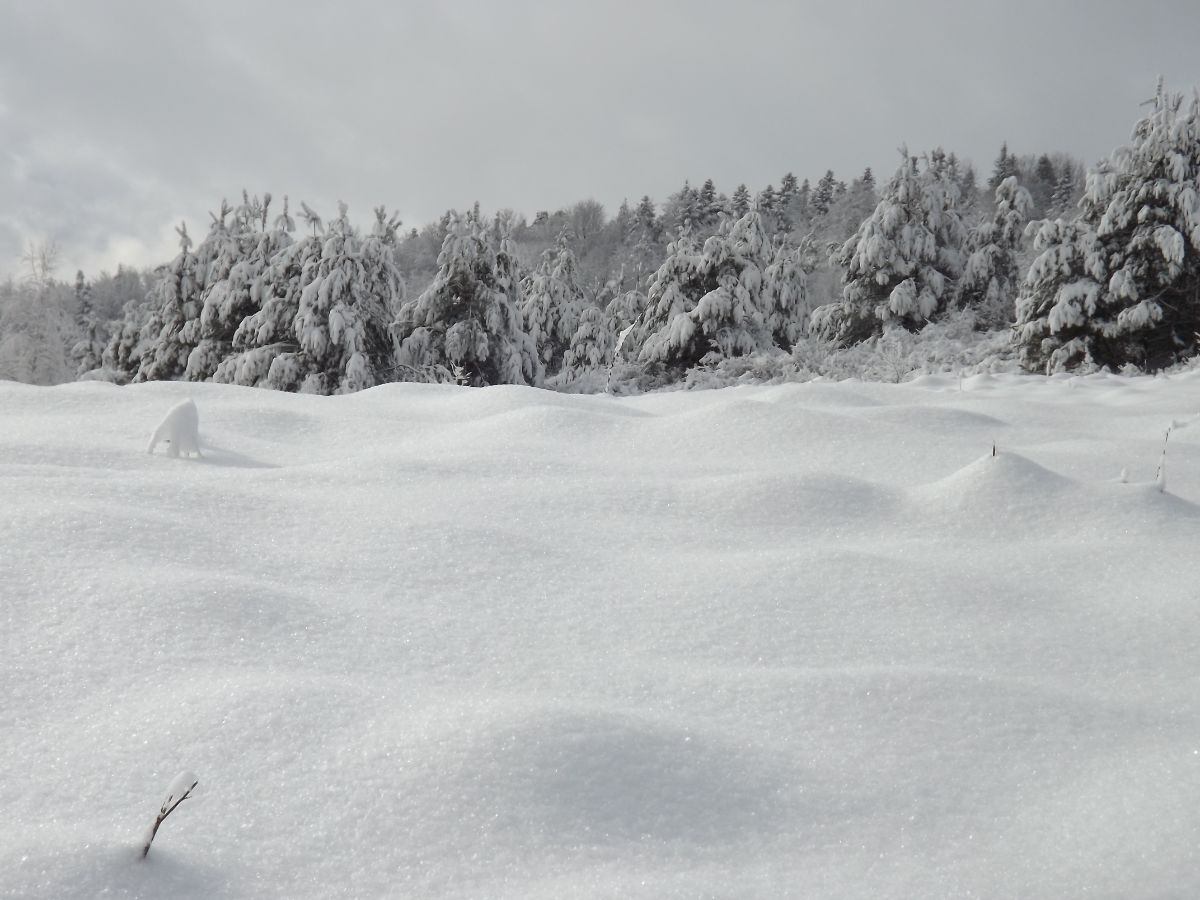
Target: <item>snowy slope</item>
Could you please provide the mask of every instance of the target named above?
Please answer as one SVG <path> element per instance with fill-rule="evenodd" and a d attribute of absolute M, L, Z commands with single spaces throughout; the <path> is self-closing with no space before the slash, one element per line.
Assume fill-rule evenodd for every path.
<path fill-rule="evenodd" d="M 1165 425 L 1200 412 L 1200 376 L 1165 379 L 988 377 L 922 380 L 908 385 L 809 384 L 610 399 L 521 389 L 393 385 L 331 399 L 203 384 L 0 386 L 0 897 L 449 897 L 1158 898 L 1200 896 L 1200 426 L 1172 434 L 1165 495 L 1152 485 Z M 203 460 L 146 454 L 146 440 L 168 409 L 187 397 L 199 408 Z M 172 776 L 194 770 L 200 786 L 164 824 L 146 862 L 136 857 Z"/>

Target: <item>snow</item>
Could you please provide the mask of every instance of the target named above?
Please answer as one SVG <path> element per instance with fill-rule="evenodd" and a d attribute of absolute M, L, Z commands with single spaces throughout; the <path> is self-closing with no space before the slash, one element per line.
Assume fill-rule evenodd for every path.
<path fill-rule="evenodd" d="M 1195 549 L 1200 538 L 1200 431 L 1173 435 L 1169 491 L 1153 483 L 1167 425 L 1200 409 L 1200 372 L 1161 377 L 930 376 L 902 385 L 821 382 L 619 397 L 560 395 L 530 388 L 395 384 L 336 398 L 210 384 L 81 382 L 48 389 L 0 382 L 0 685 L 0 897 L 361 898 L 761 897 L 765 898 L 1180 897 L 1200 895 L 1200 678 Z M 203 421 L 205 457 L 185 462 L 142 451 L 164 408 L 192 399 Z M 139 838 L 181 768 L 201 786 L 164 825 L 143 862 Z"/>

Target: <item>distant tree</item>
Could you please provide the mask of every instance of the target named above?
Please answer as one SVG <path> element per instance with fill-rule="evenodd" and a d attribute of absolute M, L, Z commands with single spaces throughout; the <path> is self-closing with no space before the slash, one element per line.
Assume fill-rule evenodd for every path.
<path fill-rule="evenodd" d="M 750 193 L 745 184 L 739 184 L 735 190 L 731 198 L 731 203 L 732 215 L 739 218 L 747 213 L 750 209 L 751 201 Z"/>
<path fill-rule="evenodd" d="M 838 182 L 832 170 L 827 170 L 818 183 L 812 194 L 811 205 L 816 215 L 823 215 L 828 212 L 833 202 Z"/>
<path fill-rule="evenodd" d="M 58 257 L 57 247 L 52 241 L 29 244 L 23 257 L 28 272 L 22 284 L 10 282 L 0 286 L 0 380 L 12 380 L 31 384 L 46 385 L 61 383 L 72 379 L 73 369 L 66 352 L 67 335 L 73 330 L 64 306 L 64 298 L 70 295 L 70 290 L 53 279 Z"/>
<path fill-rule="evenodd" d="M 76 364 L 76 377 L 81 376 L 102 366 L 106 337 L 103 325 L 97 317 L 92 301 L 92 287 L 81 270 L 77 272 L 74 291 L 76 302 L 79 339 L 72 348 L 72 356 Z"/>
<path fill-rule="evenodd" d="M 1009 153 L 1007 142 L 1004 142 L 993 167 L 993 172 L 988 182 L 989 191 L 994 192 L 1006 178 L 1019 176 L 1017 158 Z"/>

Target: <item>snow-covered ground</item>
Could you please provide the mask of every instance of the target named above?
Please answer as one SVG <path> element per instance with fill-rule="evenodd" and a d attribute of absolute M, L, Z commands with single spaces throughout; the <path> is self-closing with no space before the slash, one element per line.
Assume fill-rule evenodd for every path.
<path fill-rule="evenodd" d="M 699 898 L 1200 897 L 1200 425 L 1171 435 L 1165 494 L 1152 484 L 1167 424 L 1200 413 L 1200 374 L 1165 378 L 980 376 L 892 385 L 814 383 L 633 397 L 567 396 L 530 389 L 393 385 L 331 399 L 202 384 L 0 386 L 0 896 L 9 897 Z M 187 397 L 198 406 L 204 458 L 175 459 L 145 446 L 165 412 Z M 194 771 L 200 786 L 163 825 L 146 862 L 137 855 L 169 784 L 180 770 Z"/>

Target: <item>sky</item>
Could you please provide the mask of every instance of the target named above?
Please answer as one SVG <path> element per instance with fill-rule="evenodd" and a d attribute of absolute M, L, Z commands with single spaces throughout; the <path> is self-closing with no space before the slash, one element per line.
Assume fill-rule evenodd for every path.
<path fill-rule="evenodd" d="M 1177 91 L 1200 85 L 1200 4 L 1194 0 L 953 2 L 708 0 L 436 2 L 163 2 L 159 0 L 0 0 L 0 274 L 19 274 L 21 252 L 32 240 L 56 242 L 61 276 L 164 262 L 174 255 L 179 221 L 201 235 L 222 198 L 236 199 L 244 188 L 305 201 L 328 217 L 344 199 L 354 221 L 366 224 L 381 203 L 418 228 L 452 207 L 512 208 L 528 215 L 596 198 L 611 214 L 624 198 L 663 200 L 684 182 L 711 178 L 727 193 L 743 181 L 756 190 L 790 172 L 815 180 L 829 168 L 847 181 L 868 165 L 886 177 L 895 167 L 901 143 L 915 152 L 941 145 L 988 172 L 1003 140 L 1017 153 L 1065 152 L 1092 163 L 1125 141 L 1160 74 Z"/>

